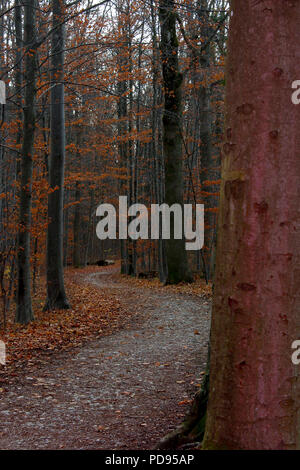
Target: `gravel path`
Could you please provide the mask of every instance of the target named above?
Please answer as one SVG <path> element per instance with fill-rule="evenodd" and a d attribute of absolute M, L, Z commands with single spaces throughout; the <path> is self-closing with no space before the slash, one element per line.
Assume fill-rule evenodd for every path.
<path fill-rule="evenodd" d="M 85 274 L 84 282 L 92 283 L 114 295 L 118 292 L 119 297 L 127 309 L 134 309 L 135 314 L 129 327 L 108 337 L 92 341 L 80 349 L 53 355 L 47 365 L 38 367 L 33 375 L 25 375 L 22 379 L 11 385 L 8 391 L 0 396 L 0 449 L 152 449 L 161 438 L 179 424 L 188 409 L 188 403 L 198 388 L 205 365 L 209 330 L 210 302 L 201 298 L 159 289 L 133 287 L 110 273 Z"/>

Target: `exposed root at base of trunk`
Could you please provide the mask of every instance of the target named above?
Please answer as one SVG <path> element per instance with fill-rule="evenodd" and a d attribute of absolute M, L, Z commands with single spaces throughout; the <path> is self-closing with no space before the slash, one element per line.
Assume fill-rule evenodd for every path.
<path fill-rule="evenodd" d="M 155 448 L 159 450 L 170 450 L 185 446 L 192 443 L 198 443 L 202 441 L 204 436 L 209 388 L 209 370 L 207 369 L 201 389 L 196 395 L 195 397 L 189 413 L 182 424 L 175 430 L 163 438 Z"/>

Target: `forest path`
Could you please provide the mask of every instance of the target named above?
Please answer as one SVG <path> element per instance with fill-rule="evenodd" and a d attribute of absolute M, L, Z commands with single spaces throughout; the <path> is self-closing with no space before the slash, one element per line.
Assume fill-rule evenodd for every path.
<path fill-rule="evenodd" d="M 39 366 L 36 372 L 11 385 L 8 391 L 0 397 L 0 449 L 152 449 L 161 438 L 180 423 L 188 408 L 188 403 L 198 388 L 205 366 L 209 331 L 210 303 L 207 299 L 178 292 L 132 285 L 113 270 L 90 274 L 80 274 L 79 283 L 93 283 L 113 296 L 117 294 L 127 310 L 135 311 L 130 326 L 109 336 L 93 340 L 75 351 L 63 352 L 52 356 L 47 366 Z"/>

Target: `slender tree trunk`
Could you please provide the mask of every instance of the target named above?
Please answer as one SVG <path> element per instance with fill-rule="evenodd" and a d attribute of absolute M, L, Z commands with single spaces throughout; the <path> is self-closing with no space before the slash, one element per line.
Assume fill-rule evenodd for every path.
<path fill-rule="evenodd" d="M 85 266 L 87 266 L 91 258 L 91 249 L 94 225 L 93 224 L 93 213 L 95 204 L 94 199 L 94 190 L 92 187 L 89 192 L 90 198 L 89 215 L 86 234 L 85 243 L 84 265 Z"/>
<path fill-rule="evenodd" d="M 69 235 L 69 219 L 70 209 L 71 208 L 67 207 L 65 211 L 64 212 L 64 233 L 63 254 L 63 264 L 65 268 L 67 266 L 68 258 Z M 65 191 L 66 196 L 65 198 L 65 202 L 68 206 L 70 195 L 70 190 Z"/>
<path fill-rule="evenodd" d="M 161 0 L 159 11 L 161 27 L 161 47 L 165 103 L 163 121 L 164 136 L 163 137 L 163 143 L 165 162 L 165 201 L 170 207 L 174 204 L 179 204 L 183 207 L 183 162 L 181 125 L 182 121 L 182 87 L 183 77 L 179 70 L 178 51 L 178 42 L 176 32 L 176 17 L 174 0 Z M 185 240 L 176 240 L 174 237 L 174 231 L 171 222 L 171 239 L 166 241 L 166 250 L 168 270 L 167 283 L 178 283 L 182 281 L 192 282 L 192 276 L 188 266 L 187 255 L 185 248 Z"/>
<path fill-rule="evenodd" d="M 5 106 L 6 105 L 0 104 L 0 192 L 1 194 L 5 192 L 6 185 L 5 182 L 6 178 L 5 177 L 5 147 L 3 146 L 5 143 L 5 134 L 2 128 L 6 119 Z M 4 40 L 4 15 L 2 12 L 5 11 L 5 5 L 2 3 L 0 12 L 1 11 L 2 17 L 0 19 L 0 43 L 2 47 Z M 4 220 L 5 216 L 4 211 L 4 200 L 0 197 L 0 234 L 4 233 Z M 0 250 L 2 254 L 7 248 L 6 241 L 2 235 L 0 241 Z M 1 259 L 1 276 L 4 280 L 5 263 Z M 2 77 L 4 70 L 4 66 L 2 56 L 0 58 L 0 72 Z"/>
<path fill-rule="evenodd" d="M 80 183 L 76 181 L 75 198 L 75 205 L 73 225 L 73 265 L 76 269 L 82 266 L 81 252 L 80 233 L 80 219 L 81 221 L 80 206 L 81 192 Z"/>
<path fill-rule="evenodd" d="M 233 0 L 229 42 L 229 56 L 227 69 L 226 140 L 223 149 L 222 181 L 212 328 L 210 391 L 204 449 L 300 449 L 299 404 L 300 399 L 299 370 L 291 361 L 291 346 L 299 333 L 300 313 L 299 278 L 300 163 L 299 108 L 291 102 L 291 84 L 299 75 L 300 11 L 298 2 L 278 0 L 268 10 L 263 2 Z"/>
<path fill-rule="evenodd" d="M 127 2 L 126 21 L 125 25 L 126 31 L 126 42 L 128 62 L 128 72 L 129 76 L 128 85 L 129 98 L 128 115 L 128 135 L 130 136 L 127 145 L 128 153 L 127 158 L 128 188 L 128 207 L 135 203 L 134 182 L 135 177 L 134 168 L 134 153 L 133 142 L 131 138 L 133 127 L 133 85 L 132 70 L 133 66 L 132 61 L 132 38 L 131 25 L 130 2 Z M 128 275 L 136 275 L 135 255 L 136 249 L 136 242 L 130 239 L 127 240 L 128 252 Z"/>
<path fill-rule="evenodd" d="M 155 184 L 154 199 L 156 204 L 161 204 L 164 199 L 164 184 L 162 172 L 162 156 L 160 136 L 162 124 L 160 115 L 158 108 L 161 104 L 161 85 L 159 84 L 160 74 L 160 61 L 159 40 L 156 25 L 156 17 L 154 7 L 154 0 L 151 0 L 150 6 L 151 10 L 152 49 L 153 47 L 152 60 L 152 78 L 153 96 L 151 122 L 152 134 L 151 150 L 152 161 L 154 158 L 154 163 L 155 175 L 154 180 Z M 165 255 L 164 242 L 160 233 L 160 236 L 157 244 L 158 260 L 158 269 L 160 281 L 165 284 L 167 276 L 167 271 Z"/>
<path fill-rule="evenodd" d="M 64 88 L 64 47 L 65 42 L 64 35 L 64 25 L 61 23 L 64 12 L 64 7 L 63 0 L 52 0 L 53 23 L 52 46 L 52 61 L 51 80 L 52 84 L 51 93 L 51 138 L 51 150 L 49 174 L 50 186 L 52 190 L 48 198 L 48 214 L 49 220 L 47 236 L 47 298 L 45 310 L 60 309 L 69 309 L 69 304 L 65 293 L 63 267 L 63 218 L 64 184 L 65 144 Z"/>
<path fill-rule="evenodd" d="M 218 201 L 216 194 L 219 189 L 217 185 L 212 182 L 220 179 L 220 172 L 217 161 L 213 158 L 215 149 L 212 144 L 212 135 L 213 129 L 212 120 L 213 116 L 211 104 L 211 93 L 209 85 L 209 74 L 211 59 L 211 44 L 210 37 L 212 33 L 212 29 L 209 23 L 208 4 L 207 0 L 198 0 L 197 19 L 201 25 L 200 32 L 200 36 L 206 44 L 206 46 L 199 58 L 200 74 L 197 74 L 197 80 L 199 84 L 198 96 L 199 106 L 200 130 L 200 143 L 201 165 L 200 180 L 202 196 L 202 201 L 205 206 L 205 243 L 203 251 L 204 263 L 203 269 L 206 271 L 206 278 L 212 279 L 211 264 L 211 257 L 214 239 L 214 233 L 216 222 L 216 215 L 211 211 L 217 207 Z"/>
<path fill-rule="evenodd" d="M 124 72 L 128 64 L 128 58 L 127 37 L 124 24 L 123 23 L 124 19 L 123 0 L 118 0 L 118 12 L 119 16 L 118 23 L 122 35 L 122 39 L 119 50 L 118 65 L 118 78 L 117 89 L 119 97 L 118 104 L 118 119 L 119 155 L 122 168 L 126 168 L 127 172 L 127 181 L 121 181 L 120 186 L 121 194 L 124 196 L 130 193 L 131 184 L 130 173 L 128 172 L 129 152 L 129 144 L 125 140 L 128 129 L 128 106 L 127 102 L 128 84 L 127 76 Z M 120 240 L 121 264 L 121 274 L 130 274 L 130 257 L 128 240 Z"/>
<path fill-rule="evenodd" d="M 36 0 L 28 0 L 24 7 L 24 41 L 26 50 L 25 61 L 25 95 L 22 150 L 21 177 L 20 204 L 18 241 L 18 278 L 16 322 L 24 324 L 28 323 L 33 320 L 32 304 L 31 297 L 30 262 L 30 243 L 32 182 L 35 122 L 36 73 Z"/>
<path fill-rule="evenodd" d="M 22 127 L 20 122 L 22 114 L 22 90 L 21 92 L 22 84 L 22 47 L 23 43 L 22 24 L 22 6 L 20 0 L 15 0 L 15 15 L 14 19 L 15 23 L 16 46 L 15 59 L 15 89 L 16 97 L 15 99 L 17 107 L 17 116 L 19 120 L 17 127 L 16 145 L 20 145 L 22 138 Z M 17 178 L 19 177 L 20 171 L 20 158 L 18 155 L 17 159 L 16 170 Z"/>

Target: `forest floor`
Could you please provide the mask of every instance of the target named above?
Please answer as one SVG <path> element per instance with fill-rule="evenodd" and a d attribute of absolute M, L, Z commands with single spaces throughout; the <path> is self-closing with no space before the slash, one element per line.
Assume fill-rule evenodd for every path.
<path fill-rule="evenodd" d="M 68 275 L 81 293 L 84 287 L 90 292 L 105 294 L 105 301 L 110 310 L 114 305 L 119 317 L 114 320 L 114 327 L 101 334 L 98 325 L 97 336 L 84 333 L 83 340 L 68 349 L 49 347 L 51 352 L 42 351 L 37 355 L 30 356 L 22 366 L 10 368 L 0 376 L 0 449 L 95 449 L 124 450 L 153 449 L 163 436 L 175 428 L 183 419 L 194 395 L 201 384 L 206 361 L 210 319 L 210 300 L 207 291 L 196 286 L 161 287 L 158 282 L 129 279 L 119 275 L 116 268 L 102 269 L 89 268 Z M 85 304 L 89 304 L 91 298 L 85 298 Z"/>

